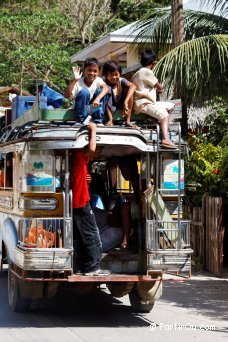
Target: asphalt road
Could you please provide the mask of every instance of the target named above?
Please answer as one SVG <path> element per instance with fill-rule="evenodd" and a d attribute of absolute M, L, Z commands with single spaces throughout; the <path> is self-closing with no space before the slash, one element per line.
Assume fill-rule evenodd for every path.
<path fill-rule="evenodd" d="M 228 276 L 224 279 L 214 278 L 205 272 L 196 274 L 189 280 L 182 282 L 165 282 L 164 287 L 164 294 L 156 303 L 151 313 L 142 315 L 133 313 L 129 304 L 128 295 L 120 299 L 113 299 L 105 288 L 89 296 L 79 296 L 71 293 L 62 291 L 58 296 L 51 300 L 33 302 L 31 311 L 25 314 L 12 312 L 8 306 L 7 289 L 7 269 L 0 276 L 0 341 L 9 342 L 34 342 L 38 341 L 47 342 L 52 341 L 59 342 L 84 341 L 101 342 L 115 341 L 119 342 L 126 341 L 134 342 L 143 341 L 162 341 L 188 342 L 192 341 L 219 342 L 228 340 Z"/>

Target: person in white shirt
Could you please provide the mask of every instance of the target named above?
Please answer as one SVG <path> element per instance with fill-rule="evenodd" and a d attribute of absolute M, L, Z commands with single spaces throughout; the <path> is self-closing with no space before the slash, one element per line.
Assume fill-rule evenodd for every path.
<path fill-rule="evenodd" d="M 142 66 L 132 77 L 132 81 L 136 88 L 134 96 L 134 112 L 147 114 L 152 117 L 158 120 L 160 124 L 162 135 L 162 146 L 169 148 L 174 148 L 178 147 L 169 139 L 168 129 L 169 121 L 169 114 L 173 109 L 175 105 L 174 103 L 170 102 L 157 101 L 157 92 L 160 93 L 163 91 L 163 87 L 158 81 L 152 70 L 155 64 L 156 57 L 153 51 L 149 50 L 146 50 L 141 53 L 141 60 L 140 62 Z"/>
<path fill-rule="evenodd" d="M 105 96 L 109 90 L 105 82 L 99 77 L 98 78 L 100 68 L 99 63 L 96 58 L 87 58 L 84 63 L 83 76 L 78 67 L 73 67 L 74 80 L 70 83 L 65 92 L 64 95 L 66 98 L 75 99 L 74 109 L 75 111 L 75 120 L 78 122 L 83 122 L 89 113 L 88 114 L 87 106 L 92 104 L 92 118 L 95 123 L 102 123 L 103 121 L 105 109 Z"/>

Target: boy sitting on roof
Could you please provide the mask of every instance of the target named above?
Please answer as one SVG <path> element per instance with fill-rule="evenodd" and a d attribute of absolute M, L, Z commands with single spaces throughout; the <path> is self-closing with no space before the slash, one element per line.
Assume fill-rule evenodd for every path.
<path fill-rule="evenodd" d="M 65 92 L 64 95 L 66 98 L 75 99 L 75 103 L 74 107 L 75 113 L 75 119 L 79 122 L 83 122 L 89 114 L 87 110 L 88 105 L 92 105 L 92 118 L 95 123 L 99 124 L 103 123 L 105 107 L 105 96 L 109 90 L 105 82 L 99 77 L 98 78 L 99 73 L 100 65 L 96 58 L 87 58 L 84 63 L 83 76 L 78 67 L 73 67 L 74 80 L 70 83 Z"/>
<path fill-rule="evenodd" d="M 133 75 L 132 80 L 136 87 L 134 109 L 135 113 L 144 113 L 149 115 L 159 121 L 162 133 L 162 145 L 167 148 L 176 148 L 176 146 L 169 138 L 168 133 L 168 129 L 169 115 L 175 106 L 174 103 L 168 102 L 156 101 L 156 92 L 161 93 L 163 89 L 162 85 L 159 83 L 152 70 L 155 64 L 156 55 L 150 50 L 146 50 L 141 53 L 141 62 L 142 67 Z"/>

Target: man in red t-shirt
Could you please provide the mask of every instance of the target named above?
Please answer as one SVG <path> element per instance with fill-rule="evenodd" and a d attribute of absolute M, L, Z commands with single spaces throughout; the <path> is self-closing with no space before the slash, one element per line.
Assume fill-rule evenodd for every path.
<path fill-rule="evenodd" d="M 73 198 L 73 225 L 74 247 L 76 256 L 75 260 L 76 262 L 75 273 L 91 276 L 103 276 L 111 273 L 107 270 L 100 269 L 100 263 L 102 255 L 102 246 L 99 233 L 94 214 L 89 203 L 90 197 L 88 188 L 87 177 L 88 173 L 87 168 L 90 157 L 95 154 L 96 146 L 96 125 L 90 122 L 88 126 L 90 137 L 88 146 L 83 150 L 73 152 L 72 159 L 72 167 L 71 174 Z"/>

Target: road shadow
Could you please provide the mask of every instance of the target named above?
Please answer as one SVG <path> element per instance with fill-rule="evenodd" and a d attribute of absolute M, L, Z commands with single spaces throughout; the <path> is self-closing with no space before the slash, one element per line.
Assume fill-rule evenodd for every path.
<path fill-rule="evenodd" d="M 186 308 L 190 308 L 202 315 L 210 317 L 216 320 L 228 320 L 228 283 L 227 279 L 221 279 L 213 277 L 210 273 L 205 272 L 196 274 L 190 279 L 185 280 L 182 282 L 164 282 L 163 284 L 164 288 L 163 295 L 160 300 L 164 302 L 171 303 L 176 306 Z"/>
<path fill-rule="evenodd" d="M 31 309 L 28 313 L 13 313 L 9 307 L 7 296 L 7 271 L 4 271 L 0 279 L 0 293 L 1 297 L 0 314 L 0 327 L 63 327 L 67 326 L 76 327 L 148 327 L 152 322 L 148 318 L 153 316 L 135 314 L 130 307 L 129 301 L 124 298 L 124 302 L 111 296 L 106 289 L 97 290 L 89 294 L 77 294 L 64 286 L 60 288 L 56 296 L 52 298 L 44 300 L 33 301 Z M 191 279 L 186 279 L 182 282 L 169 281 L 163 283 L 164 288 L 163 295 L 158 302 L 167 303 L 167 307 L 171 305 L 188 309 L 198 314 L 214 319 L 215 322 L 220 320 L 227 321 L 228 295 L 228 280 L 213 278 L 208 273 L 208 276 L 198 277 L 195 276 Z M 153 310 L 156 310 L 156 304 Z"/>
<path fill-rule="evenodd" d="M 57 294 L 52 298 L 44 300 L 39 300 L 33 301 L 29 312 L 25 313 L 16 313 L 12 312 L 8 304 L 7 293 L 7 270 L 1 275 L 0 284 L 0 292 L 2 297 L 4 297 L 4 301 L 1 301 L 0 312 L 0 328 L 27 327 L 70 327 L 145 327 L 149 327 L 152 322 L 147 317 L 147 315 L 134 313 L 130 305 L 125 305 L 122 301 L 112 297 L 108 292 L 104 285 L 96 289 L 92 293 L 84 294 L 78 294 L 72 291 L 65 286 L 61 286 Z"/>

